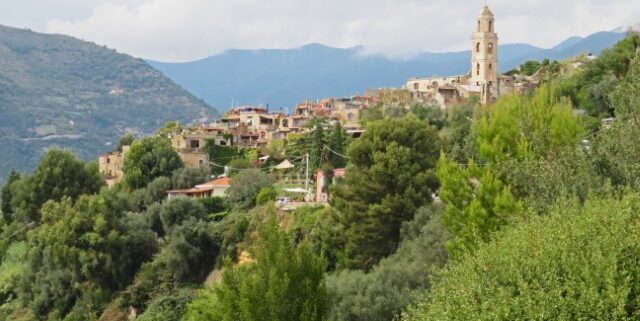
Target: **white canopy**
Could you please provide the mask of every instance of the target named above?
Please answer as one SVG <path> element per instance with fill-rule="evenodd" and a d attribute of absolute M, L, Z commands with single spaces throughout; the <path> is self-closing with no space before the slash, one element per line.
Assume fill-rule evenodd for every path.
<path fill-rule="evenodd" d="M 289 169 L 294 168 L 294 165 L 290 163 L 286 158 L 284 161 L 283 161 L 279 164 L 274 167 L 274 168 L 279 170 L 284 169 Z"/>
<path fill-rule="evenodd" d="M 284 191 L 294 193 L 307 193 L 308 191 L 306 189 L 302 188 L 285 188 Z"/>

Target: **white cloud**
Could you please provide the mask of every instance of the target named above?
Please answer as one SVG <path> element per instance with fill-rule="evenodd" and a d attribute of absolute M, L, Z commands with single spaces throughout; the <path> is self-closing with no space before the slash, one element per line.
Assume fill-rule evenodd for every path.
<path fill-rule="evenodd" d="M 424 51 L 444 51 L 465 49 L 469 44 L 469 36 L 475 24 L 474 19 L 485 1 L 435 0 L 261 0 L 94 0 L 90 6 L 73 18 L 68 14 L 52 16 L 44 24 L 43 31 L 68 34 L 109 46 L 136 56 L 167 61 L 181 61 L 201 58 L 232 48 L 289 48 L 315 42 L 341 47 L 364 45 L 367 53 L 379 53 L 395 56 L 409 55 Z M 496 16 L 496 27 L 502 43 L 518 42 L 550 47 L 572 35 L 586 36 L 591 33 L 637 22 L 640 16 L 640 2 L 624 0 L 580 0 L 570 1 L 532 0 L 526 1 L 496 0 L 488 2 Z M 72 5 L 80 0 L 64 0 L 62 5 Z"/>

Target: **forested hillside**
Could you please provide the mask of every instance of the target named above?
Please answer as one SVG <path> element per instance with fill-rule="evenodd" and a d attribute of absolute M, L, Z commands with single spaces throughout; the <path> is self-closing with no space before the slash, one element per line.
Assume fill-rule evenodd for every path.
<path fill-rule="evenodd" d="M 223 154 L 232 169 L 226 197 L 165 199 L 165 191 L 194 186 L 210 179 L 210 169 L 185 168 L 163 134 L 135 142 L 124 165 L 124 181 L 109 190 L 103 186 L 94 164 L 85 164 L 68 151 L 50 150 L 32 174 L 14 174 L 2 190 L 2 218 L 0 222 L 0 320 L 166 320 L 170 321 L 253 320 L 411 321 L 432 320 L 636 320 L 640 309 L 640 181 L 637 174 L 640 170 L 640 35 L 632 34 L 594 60 L 580 65 L 572 61 L 544 64 L 545 79 L 538 89 L 527 94 L 505 96 L 485 107 L 472 100 L 444 111 L 430 106 L 374 106 L 360 117 L 367 130 L 358 138 L 349 138 L 342 127 L 316 118 L 308 124 L 309 132 L 273 142 L 261 151 L 274 159 L 256 163 L 258 151 L 211 145 L 206 148 L 213 156 Z M 330 178 L 346 164 L 346 175 L 322 187 L 330 196 L 328 206 L 308 205 L 286 212 L 273 203 L 283 189 L 271 167 L 287 157 L 297 165 L 307 153 L 312 170 L 319 169 Z M 601 117 L 616 117 L 612 125 L 602 126 Z M 152 166 L 153 171 L 140 171 L 141 166 Z"/>
<path fill-rule="evenodd" d="M 135 133 L 151 133 L 167 120 L 178 120 L 187 123 L 214 115 L 215 111 L 141 60 L 119 53 L 113 50 L 67 36 L 38 34 L 30 31 L 0 26 L 0 132 L 0 181 L 4 181 L 12 168 L 22 171 L 33 170 L 48 148 L 55 147 L 69 149 L 83 159 L 88 160 L 109 149 L 127 131 Z"/>

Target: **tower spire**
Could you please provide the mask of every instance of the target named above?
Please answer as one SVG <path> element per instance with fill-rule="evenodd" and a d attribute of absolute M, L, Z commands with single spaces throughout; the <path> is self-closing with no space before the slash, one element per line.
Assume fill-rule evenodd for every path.
<path fill-rule="evenodd" d="M 476 32 L 472 33 L 472 48 L 471 77 L 470 82 L 475 85 L 482 86 L 481 95 L 481 102 L 485 103 L 491 101 L 494 92 L 497 92 L 497 78 L 498 62 L 497 58 L 498 52 L 498 38 L 494 28 L 494 15 L 485 3 L 477 18 L 477 25 Z"/>

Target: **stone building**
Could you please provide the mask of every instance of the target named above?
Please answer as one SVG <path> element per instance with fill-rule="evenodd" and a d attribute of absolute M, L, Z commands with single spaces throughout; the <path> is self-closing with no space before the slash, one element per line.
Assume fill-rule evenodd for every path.
<path fill-rule="evenodd" d="M 430 105 L 438 105 L 443 108 L 459 103 L 475 96 L 483 104 L 491 103 L 500 96 L 513 92 L 517 85 L 515 77 L 498 74 L 498 37 L 495 31 L 495 18 L 489 7 L 485 5 L 477 17 L 476 29 L 471 36 L 471 58 L 470 72 L 465 75 L 441 77 L 437 76 L 426 78 L 411 78 L 406 81 L 405 88 L 409 91 L 412 98 Z"/>
<path fill-rule="evenodd" d="M 121 151 L 110 152 L 99 156 L 99 172 L 105 181 L 109 188 L 121 181 L 124 175 L 123 170 L 124 162 L 124 158 L 126 154 L 129 150 L 131 146 L 123 146 Z"/>

